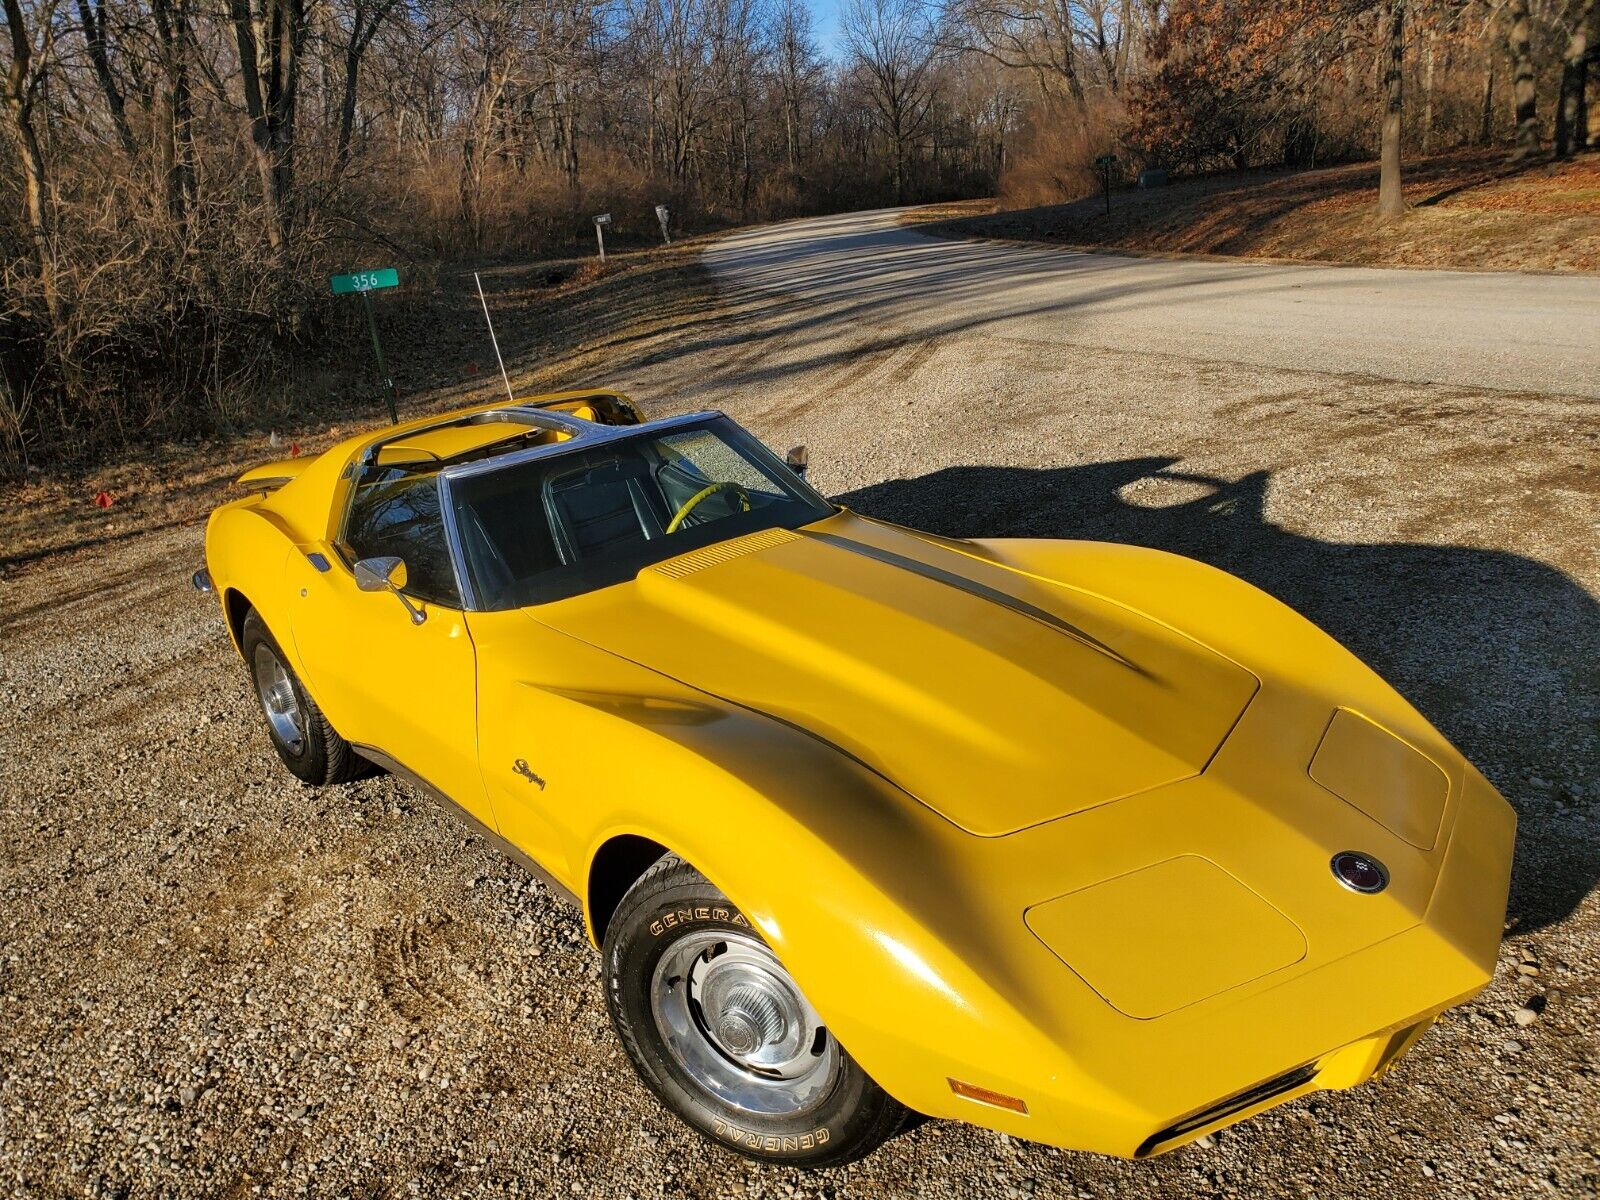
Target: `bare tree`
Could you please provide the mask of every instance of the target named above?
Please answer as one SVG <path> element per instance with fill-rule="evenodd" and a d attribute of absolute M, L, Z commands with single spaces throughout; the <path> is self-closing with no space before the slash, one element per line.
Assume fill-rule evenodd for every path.
<path fill-rule="evenodd" d="M 1515 155 L 1520 158 L 1535 153 L 1540 149 L 1541 141 L 1537 110 L 1537 90 L 1532 48 L 1532 24 L 1528 0 L 1509 0 L 1507 7 L 1509 49 L 1513 65 L 1513 99 L 1515 111 Z"/>
<path fill-rule="evenodd" d="M 754 0 L 711 0 L 707 3 L 710 38 L 710 74 L 722 131 L 722 172 L 725 182 L 727 202 L 743 217 L 748 214 L 753 173 L 753 134 L 760 94 L 760 78 L 765 70 L 768 50 L 761 37 L 758 12 Z"/>
<path fill-rule="evenodd" d="M 569 248 L 595 211 L 613 210 L 618 243 L 650 236 L 652 204 L 668 201 L 681 222 L 779 216 L 1010 189 L 1012 198 L 1069 199 L 1090 185 L 1090 163 L 1106 150 L 1197 170 L 1358 154 L 1379 135 L 1381 214 L 1398 216 L 1407 83 L 1420 88 L 1421 140 L 1427 150 L 1472 141 L 1515 85 L 1519 145 L 1538 146 L 1537 79 L 1563 80 L 1555 115 L 1556 150 L 1567 155 L 1585 146 L 1585 87 L 1594 85 L 1596 0 L 848 0 L 838 61 L 819 55 L 806 0 L 432 0 L 2 0 L 6 33 L 0 44 L 0 471 L 14 471 L 22 453 L 239 419 L 318 331 L 319 278 L 352 262 Z M 1405 39 L 1424 35 L 1426 52 L 1405 62 Z M 1504 116 L 1481 132 L 1504 138 Z"/>
<path fill-rule="evenodd" d="M 673 180 L 681 185 L 688 180 L 695 146 L 707 119 L 712 97 L 708 73 L 711 45 L 703 8 L 693 0 L 639 0 L 633 19 L 635 34 L 645 49 L 642 66 L 650 75 L 653 135 L 659 139 L 660 155 Z"/>
<path fill-rule="evenodd" d="M 337 164 L 341 169 L 348 162 L 358 99 L 358 88 L 361 65 L 371 43 L 396 5 L 397 0 L 349 0 L 348 28 L 342 29 L 344 36 L 343 60 L 344 72 L 339 108 L 339 120 L 336 149 Z"/>
<path fill-rule="evenodd" d="M 126 117 L 126 106 L 122 90 L 111 64 L 105 0 L 77 0 L 79 22 L 94 73 L 106 103 L 106 108 L 121 147 L 131 158 L 136 152 L 134 138 Z"/>
<path fill-rule="evenodd" d="M 274 249 L 282 250 L 291 229 L 294 198 L 295 119 L 301 54 L 308 30 L 306 0 L 228 0 L 239 61 L 239 79 L 260 180 L 269 238 Z"/>
<path fill-rule="evenodd" d="M 1588 141 L 1588 120 L 1587 103 L 1588 65 L 1595 52 L 1595 42 L 1600 33 L 1597 23 L 1600 18 L 1600 4 L 1595 0 L 1575 0 L 1568 13 L 1569 33 L 1563 55 L 1560 97 L 1558 102 L 1556 132 L 1556 152 L 1559 158 L 1566 158 L 1585 149 Z"/>
<path fill-rule="evenodd" d="M 786 159 L 789 170 L 793 173 L 799 165 L 801 112 L 809 94 L 814 92 L 823 69 L 813 36 L 811 13 L 802 0 L 783 0 L 774 18 L 773 43 L 773 68 L 782 116 Z"/>
<path fill-rule="evenodd" d="M 1005 67 L 1026 73 L 1035 79 L 1041 93 L 1050 103 L 1064 94 L 1076 107 L 1085 104 L 1085 90 L 1078 63 L 1096 22 L 1076 0 L 948 0 L 946 36 L 954 45 L 987 55 Z M 1106 23 L 1100 20 L 1100 29 L 1103 34 Z M 1096 4 L 1095 9 L 1103 14 L 1103 6 Z"/>
<path fill-rule="evenodd" d="M 460 161 L 459 192 L 461 216 L 471 244 L 475 249 L 482 245 L 485 230 L 483 204 L 486 168 L 499 147 L 495 143 L 503 129 L 502 106 L 512 85 L 517 58 L 516 37 L 522 14 L 519 6 L 484 0 L 463 5 L 452 48 L 463 68 L 460 83 L 465 102 L 460 128 Z"/>
<path fill-rule="evenodd" d="M 1380 180 L 1377 215 L 1381 221 L 1397 220 L 1404 215 L 1405 207 L 1401 174 L 1401 149 L 1403 106 L 1403 80 L 1406 18 L 1406 0 L 1388 0 L 1385 11 L 1381 14 L 1384 32 L 1383 51 L 1383 108 L 1380 145 Z"/>
<path fill-rule="evenodd" d="M 24 214 L 34 254 L 37 275 L 52 327 L 59 330 L 63 323 L 62 303 L 55 282 L 46 164 L 33 121 L 34 108 L 53 46 L 54 0 L 48 0 L 33 11 L 35 29 L 30 31 L 22 0 L 3 0 L 9 37 L 11 61 L 5 77 L 3 98 L 9 133 L 19 157 L 23 181 Z"/>
<path fill-rule="evenodd" d="M 159 67 L 165 82 L 164 119 L 161 123 L 160 147 L 167 181 L 166 194 L 168 211 L 180 226 L 186 223 L 196 201 L 198 188 L 192 92 L 190 78 L 190 63 L 193 41 L 191 0 L 151 0 L 151 15 L 157 38 Z"/>
<path fill-rule="evenodd" d="M 849 0 L 841 13 L 841 26 L 850 54 L 870 81 L 869 96 L 890 147 L 893 193 L 897 203 L 906 196 L 907 166 L 911 144 L 926 128 L 932 96 L 930 85 L 936 54 L 935 32 L 928 12 L 918 0 Z"/>

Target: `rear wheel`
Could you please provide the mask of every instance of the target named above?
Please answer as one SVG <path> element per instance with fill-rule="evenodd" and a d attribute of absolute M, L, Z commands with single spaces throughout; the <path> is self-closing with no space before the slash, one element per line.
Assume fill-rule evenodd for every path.
<path fill-rule="evenodd" d="M 241 626 L 241 646 L 274 748 L 289 771 L 306 783 L 317 785 L 347 782 L 361 774 L 366 764 L 331 726 L 301 685 L 279 646 L 255 610 L 249 610 Z"/>
<path fill-rule="evenodd" d="M 786 970 L 743 914 L 717 888 L 681 859 L 670 855 L 657 862 L 625 896 L 607 928 L 604 956 L 608 1006 L 614 1025 L 642 1080 L 672 1109 L 705 1137 L 757 1160 L 807 1167 L 837 1166 L 868 1153 L 896 1131 L 906 1114 L 837 1042 Z"/>

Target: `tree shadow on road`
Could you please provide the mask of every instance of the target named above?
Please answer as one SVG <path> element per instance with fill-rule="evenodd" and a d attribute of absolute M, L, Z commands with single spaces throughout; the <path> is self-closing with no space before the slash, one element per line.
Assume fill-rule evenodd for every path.
<path fill-rule="evenodd" d="M 1327 630 L 1387 678 L 1497 785 L 1518 810 L 1520 829 L 1509 916 L 1524 931 L 1556 924 L 1572 913 L 1600 878 L 1600 840 L 1592 835 L 1600 773 L 1600 668 L 1600 605 L 1570 577 L 1546 564 L 1508 552 L 1445 545 L 1333 543 L 1274 526 L 1265 516 L 1270 474 L 1261 470 L 1234 481 L 1176 471 L 1174 457 L 1150 457 L 1063 468 L 956 467 L 863 488 L 836 499 L 862 513 L 949 536 L 1078 538 L 1143 545 L 1180 553 L 1226 569 L 1283 600 Z"/>

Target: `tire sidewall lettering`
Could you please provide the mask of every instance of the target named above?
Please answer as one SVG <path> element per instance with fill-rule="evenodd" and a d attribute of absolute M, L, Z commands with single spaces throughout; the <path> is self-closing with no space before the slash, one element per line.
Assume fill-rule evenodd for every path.
<path fill-rule="evenodd" d="M 825 1125 L 802 1134 L 770 1135 L 747 1130 L 731 1124 L 718 1117 L 713 1120 L 713 1132 L 715 1136 L 746 1148 L 772 1153 L 795 1153 L 812 1150 L 827 1144 L 832 1135 Z"/>
<path fill-rule="evenodd" d="M 661 937 L 668 931 L 690 923 L 715 922 L 738 928 L 750 929 L 750 923 L 738 910 L 719 905 L 697 905 L 689 907 L 675 907 L 653 920 L 648 927 L 651 934 L 656 937 Z"/>

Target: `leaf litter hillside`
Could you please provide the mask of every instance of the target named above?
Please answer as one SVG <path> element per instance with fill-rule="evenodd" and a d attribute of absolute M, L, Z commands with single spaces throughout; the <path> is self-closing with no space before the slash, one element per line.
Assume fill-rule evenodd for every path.
<path fill-rule="evenodd" d="M 1407 214 L 1388 225 L 1374 222 L 1379 172 L 1377 163 L 1360 163 L 1313 171 L 1229 173 L 1179 181 L 1168 188 L 1114 191 L 1110 218 L 1099 194 L 1066 204 L 998 212 L 992 200 L 919 209 L 908 216 L 925 232 L 950 236 L 1040 241 L 1130 251 L 1177 252 L 1437 268 L 1563 271 L 1600 271 L 1600 155 L 1591 153 L 1566 162 L 1508 163 L 1500 152 L 1470 152 L 1422 159 L 1405 165 Z"/>

